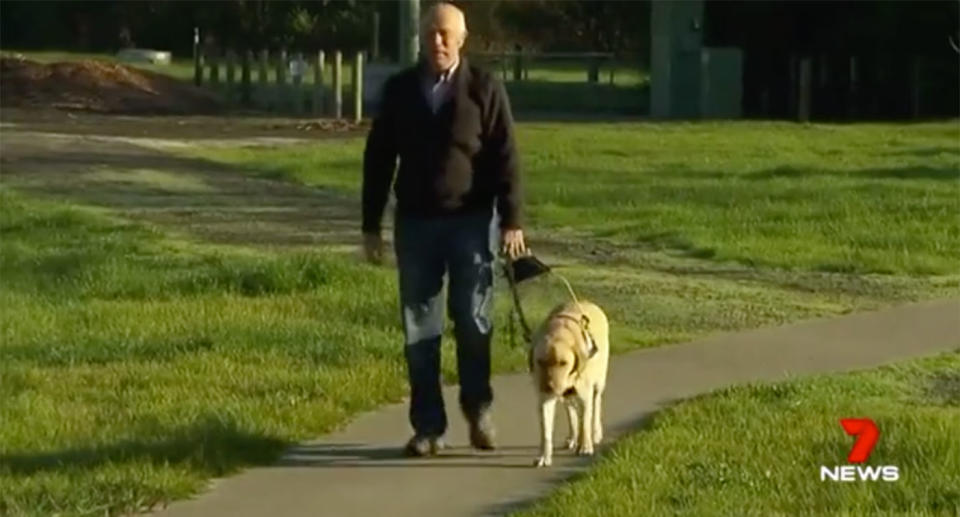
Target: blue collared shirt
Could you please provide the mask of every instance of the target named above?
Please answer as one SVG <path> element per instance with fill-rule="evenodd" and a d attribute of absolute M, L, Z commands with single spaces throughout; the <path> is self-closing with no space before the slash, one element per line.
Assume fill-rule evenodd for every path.
<path fill-rule="evenodd" d="M 447 71 L 443 72 L 436 81 L 431 77 L 426 77 L 423 82 L 424 86 L 424 94 L 433 113 L 437 113 L 442 105 L 449 99 L 453 86 L 453 81 L 454 75 L 460 63 L 459 58 Z"/>

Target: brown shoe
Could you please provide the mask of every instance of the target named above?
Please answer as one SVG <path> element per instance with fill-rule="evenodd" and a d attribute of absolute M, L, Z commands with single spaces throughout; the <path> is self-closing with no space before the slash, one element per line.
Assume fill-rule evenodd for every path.
<path fill-rule="evenodd" d="M 484 450 L 493 450 L 496 448 L 495 439 L 495 430 L 491 419 L 488 413 L 484 413 L 479 418 L 470 420 L 469 439 L 472 446 L 477 449 Z"/>
<path fill-rule="evenodd" d="M 404 449 L 405 456 L 414 457 L 419 457 L 436 456 L 445 446 L 441 437 L 414 436 L 409 440 Z"/>

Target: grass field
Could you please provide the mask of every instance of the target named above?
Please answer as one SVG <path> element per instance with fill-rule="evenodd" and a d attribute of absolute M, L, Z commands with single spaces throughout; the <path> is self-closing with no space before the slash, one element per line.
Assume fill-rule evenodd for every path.
<path fill-rule="evenodd" d="M 598 83 L 587 83 L 587 62 L 580 60 L 551 60 L 535 60 L 525 66 L 525 75 L 522 81 L 514 80 L 513 63 L 508 63 L 505 75 L 501 63 L 483 63 L 484 67 L 503 80 L 515 110 L 529 112 L 607 113 L 624 114 L 643 114 L 648 112 L 649 86 L 649 75 L 640 69 L 639 64 L 620 62 L 601 65 Z"/>
<path fill-rule="evenodd" d="M 590 472 L 558 490 L 554 495 L 515 516 L 756 515 L 873 515 L 950 516 L 960 511 L 960 442 L 955 438 L 960 425 L 960 349 L 953 353 L 845 375 L 818 376 L 798 381 L 738 386 L 693 399 L 659 413 L 640 431 L 612 447 Z M 882 433 L 867 465 L 894 465 L 900 470 L 898 482 L 837 483 L 820 481 L 820 466 L 845 465 L 853 439 L 845 434 L 838 419 L 853 416 L 871 416 Z"/>
<path fill-rule="evenodd" d="M 273 460 L 284 445 L 329 431 L 359 411 L 397 399 L 405 385 L 393 270 L 359 264 L 354 257 L 320 249 L 213 246 L 172 227 L 133 223 L 119 210 L 95 209 L 70 200 L 46 201 L 35 184 L 28 195 L 16 184 L 16 162 L 5 164 L 0 213 L 0 402 L 0 514 L 83 515 L 125 512 L 199 491 L 209 478 Z M 584 296 L 601 301 L 618 323 L 613 335 L 617 352 L 711 334 L 960 293 L 957 176 L 959 158 L 956 124 L 805 126 L 782 124 L 589 124 L 523 124 L 518 132 L 527 179 L 533 249 L 556 261 Z M 361 140 L 334 140 L 275 150 L 197 148 L 189 153 L 268 178 L 311 185 L 350 204 L 357 202 Z M 707 418 L 733 405 L 773 422 L 789 422 L 800 413 L 771 411 L 766 401 L 776 388 L 751 386 L 671 411 L 662 418 L 663 444 L 678 440 L 690 418 Z M 506 300 L 501 289 L 494 368 L 499 372 L 522 369 L 523 352 L 510 346 L 504 331 Z M 663 486 L 678 489 L 690 480 L 676 475 L 716 476 L 710 467 L 688 467 L 689 455 L 664 463 Z M 737 431 L 762 438 L 763 426 L 740 420 L 715 446 L 725 455 L 740 447 Z M 898 389 L 935 371 L 956 370 L 955 358 L 897 373 L 903 384 L 875 384 Z M 811 404 L 846 395 L 848 380 L 810 382 Z M 899 396 L 874 407 L 892 429 L 910 423 Z M 951 451 L 937 439 L 917 443 L 915 466 Z M 676 508 L 705 508 L 713 486 L 705 482 L 703 492 L 679 494 Z M 531 320 L 543 314 L 551 298 L 531 293 L 525 299 Z M 656 451 L 648 431 L 629 440 L 622 450 Z M 449 382 L 455 379 L 449 335 L 445 341 L 444 374 Z M 929 422 L 949 422 L 957 413 L 928 407 Z M 832 427 L 825 427 L 826 447 L 847 443 Z M 627 471 L 624 467 L 602 467 L 597 472 L 611 480 Z M 210 185 L 195 191 L 198 206 L 215 193 Z M 855 508 L 869 499 L 840 495 Z"/>
<path fill-rule="evenodd" d="M 587 83 L 589 63 L 586 59 L 554 58 L 542 58 L 532 59 L 528 57 L 523 61 L 524 80 L 569 83 Z M 621 59 L 614 61 L 603 61 L 599 69 L 599 83 L 608 84 L 625 87 L 641 86 L 649 83 L 649 75 L 641 69 L 639 57 L 637 61 Z M 496 74 L 498 78 L 509 82 L 514 80 L 514 61 L 509 58 L 505 62 L 499 59 L 492 59 L 492 56 L 475 56 L 472 60 Z M 613 76 L 611 81 L 611 71 Z"/>

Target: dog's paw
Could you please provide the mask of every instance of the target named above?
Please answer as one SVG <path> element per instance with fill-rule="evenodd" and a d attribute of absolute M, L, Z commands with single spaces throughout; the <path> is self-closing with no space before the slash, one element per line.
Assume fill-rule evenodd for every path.
<path fill-rule="evenodd" d="M 603 433 L 602 430 L 594 430 L 593 435 L 593 441 L 594 445 L 599 445 L 602 441 L 603 437 Z"/>
<path fill-rule="evenodd" d="M 581 444 L 577 449 L 577 454 L 583 456 L 593 456 L 594 452 L 593 444 Z"/>
<path fill-rule="evenodd" d="M 565 448 L 572 451 L 576 449 L 578 445 L 578 439 L 575 437 L 569 437 L 565 442 Z"/>
<path fill-rule="evenodd" d="M 552 461 L 551 458 L 545 456 L 541 456 L 534 462 L 534 466 L 538 468 L 547 467 L 551 466 Z"/>

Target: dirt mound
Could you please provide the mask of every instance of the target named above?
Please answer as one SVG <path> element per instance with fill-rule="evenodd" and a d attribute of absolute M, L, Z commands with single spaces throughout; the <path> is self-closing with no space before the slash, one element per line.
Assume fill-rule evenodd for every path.
<path fill-rule="evenodd" d="M 112 113 L 164 114 L 215 113 L 223 109 L 222 101 L 212 93 L 171 77 L 118 64 L 93 60 L 44 64 L 24 59 L 3 57 L 0 61 L 0 105 L 7 107 L 42 107 Z"/>

